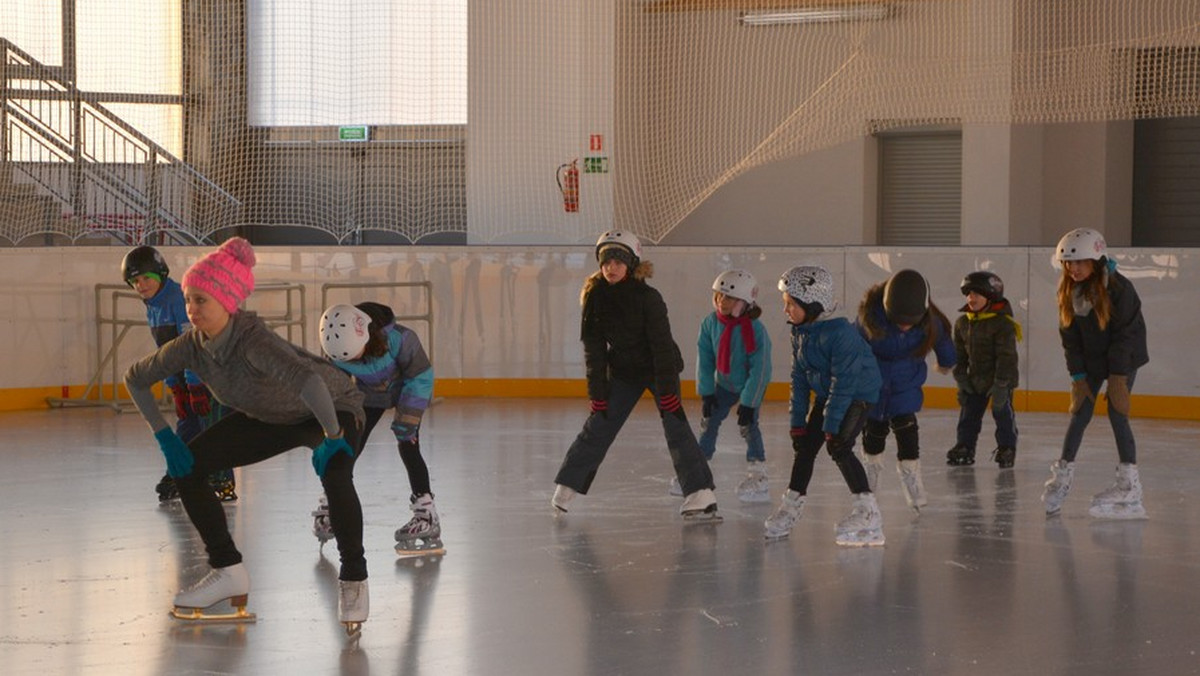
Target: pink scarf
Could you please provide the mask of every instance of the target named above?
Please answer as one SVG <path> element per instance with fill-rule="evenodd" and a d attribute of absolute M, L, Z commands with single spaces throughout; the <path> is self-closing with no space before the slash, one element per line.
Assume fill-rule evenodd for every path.
<path fill-rule="evenodd" d="M 724 315 L 720 312 L 715 312 L 717 319 L 724 326 L 719 342 L 717 357 L 717 371 L 722 374 L 729 374 L 731 369 L 731 347 L 734 327 L 740 326 L 746 353 L 750 354 L 755 351 L 756 345 L 752 321 L 745 313 L 738 317 Z"/>

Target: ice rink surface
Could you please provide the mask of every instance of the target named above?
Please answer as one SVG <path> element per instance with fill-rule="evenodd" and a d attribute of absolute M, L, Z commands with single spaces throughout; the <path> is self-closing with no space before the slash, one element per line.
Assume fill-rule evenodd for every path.
<path fill-rule="evenodd" d="M 377 429 L 357 467 L 356 481 L 364 506 L 372 611 L 358 644 L 348 644 L 336 619 L 336 549 L 331 541 L 322 551 L 310 530 L 320 487 L 304 448 L 238 471 L 240 501 L 225 508 L 252 579 L 250 607 L 259 620 L 249 625 L 190 625 L 168 617 L 174 593 L 206 572 L 203 549 L 180 507 L 159 507 L 153 488 L 165 465 L 141 417 L 98 408 L 1 414 L 0 489 L 0 673 L 22 674 L 455 674 L 1186 674 L 1200 671 L 1200 423 L 1134 420 L 1148 521 L 1103 523 L 1086 515 L 1091 495 L 1110 484 L 1117 455 L 1105 417 L 1094 418 L 1077 461 L 1074 488 L 1060 516 L 1046 518 L 1039 497 L 1067 425 L 1065 414 L 1017 414 L 1021 435 L 1015 470 L 999 470 L 990 460 L 992 423 L 986 418 L 978 463 L 972 468 L 947 468 L 943 455 L 953 442 L 956 411 L 928 410 L 920 414 L 924 481 L 931 501 L 919 516 L 904 506 L 891 439 L 879 494 L 887 543 L 883 549 L 852 550 L 834 545 L 833 524 L 850 510 L 850 496 L 828 455 L 820 456 L 804 516 L 789 539 L 765 544 L 761 527 L 784 489 L 791 461 L 785 404 L 769 402 L 763 412 L 773 503 L 740 505 L 733 491 L 746 466 L 735 425 L 726 424 L 713 466 L 723 524 L 685 525 L 667 492 L 671 471 L 656 411 L 642 401 L 609 454 L 589 495 L 577 497 L 568 516 L 556 517 L 548 504 L 556 468 L 587 414 L 585 400 L 447 399 L 430 409 L 421 432 L 448 550 L 440 559 L 396 559 L 392 532 L 408 519 L 408 481 L 386 425 Z M 698 403 L 686 404 L 695 428 Z"/>

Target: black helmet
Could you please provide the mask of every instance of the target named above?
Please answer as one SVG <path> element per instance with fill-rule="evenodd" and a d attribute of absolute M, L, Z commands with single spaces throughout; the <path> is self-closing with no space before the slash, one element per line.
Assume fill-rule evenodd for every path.
<path fill-rule="evenodd" d="M 960 287 L 961 291 L 964 296 L 973 291 L 991 302 L 996 302 L 1004 296 L 1004 284 L 1000 277 L 992 272 L 984 271 L 977 271 L 968 274 L 963 280 Z"/>
<path fill-rule="evenodd" d="M 930 304 L 929 286 L 923 276 L 915 270 L 906 269 L 897 272 L 888 280 L 884 288 L 883 305 L 887 319 L 895 324 L 915 325 L 920 323 L 928 311 Z"/>
<path fill-rule="evenodd" d="M 164 258 L 155 248 L 148 246 L 139 246 L 129 251 L 122 260 L 121 268 L 122 278 L 126 283 L 132 286 L 132 280 L 137 276 L 149 273 L 156 274 L 165 280 L 169 275 L 169 268 Z"/>

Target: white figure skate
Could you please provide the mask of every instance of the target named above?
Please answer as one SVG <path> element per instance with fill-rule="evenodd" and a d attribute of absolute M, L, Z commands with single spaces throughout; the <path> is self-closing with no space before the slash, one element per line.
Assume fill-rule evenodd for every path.
<path fill-rule="evenodd" d="M 1122 463 L 1117 466 L 1115 481 L 1110 487 L 1096 494 L 1093 498 L 1089 513 L 1092 517 L 1106 519 L 1146 519 L 1147 515 L 1142 502 L 1143 493 L 1137 466 L 1133 464 Z"/>
<path fill-rule="evenodd" d="M 440 535 L 440 522 L 430 493 L 410 498 L 410 508 L 414 514 L 408 523 L 396 530 L 395 535 L 395 551 L 401 556 L 441 555 L 445 550 Z"/>
<path fill-rule="evenodd" d="M 920 459 L 914 460 L 902 460 L 898 462 L 897 469 L 906 501 L 910 508 L 919 513 L 921 508 L 927 504 L 927 499 L 920 471 Z"/>
<path fill-rule="evenodd" d="M 563 485 L 556 484 L 555 491 L 551 499 L 551 504 L 555 509 L 557 514 L 564 514 L 568 512 L 568 505 L 577 493 L 575 490 Z"/>
<path fill-rule="evenodd" d="M 179 592 L 174 599 L 174 608 L 171 613 L 173 617 L 181 620 L 203 622 L 255 622 L 256 616 L 246 610 L 250 582 L 248 574 L 242 562 L 228 567 L 212 569 L 201 580 Z M 207 613 L 205 610 L 227 599 L 234 610 L 230 613 Z"/>
<path fill-rule="evenodd" d="M 862 462 L 867 478 L 871 493 L 878 491 L 879 479 L 883 470 L 884 464 L 883 454 L 869 454 L 863 453 Z"/>
<path fill-rule="evenodd" d="M 782 539 L 788 537 L 791 531 L 802 515 L 806 497 L 791 489 L 787 489 L 784 494 L 777 510 L 764 521 L 764 536 L 766 540 L 771 541 Z"/>
<path fill-rule="evenodd" d="M 836 543 L 841 546 L 853 547 L 882 546 L 886 543 L 882 528 L 882 520 L 875 497 L 872 493 L 867 492 L 854 495 L 853 507 L 851 513 L 836 526 Z"/>
<path fill-rule="evenodd" d="M 715 495 L 712 489 L 705 488 L 694 492 L 686 496 L 680 510 L 681 515 L 688 522 L 718 522 L 723 519 L 718 513 Z"/>
<path fill-rule="evenodd" d="M 369 593 L 367 580 L 351 581 L 339 580 L 339 598 L 338 605 L 339 621 L 344 625 L 347 636 L 353 639 L 357 638 L 361 632 L 362 624 L 367 620 L 369 613 Z"/>
<path fill-rule="evenodd" d="M 683 497 L 683 491 L 681 485 L 677 476 L 672 476 L 668 491 L 668 495 L 675 497 Z"/>
<path fill-rule="evenodd" d="M 328 504 L 326 496 L 322 494 L 319 499 L 319 503 L 317 508 L 310 513 L 314 520 L 312 530 L 314 535 L 322 545 L 334 537 L 332 526 L 329 516 Z"/>
<path fill-rule="evenodd" d="M 1060 459 L 1051 464 L 1051 478 L 1045 482 L 1045 486 L 1042 498 L 1047 516 L 1058 514 L 1070 490 L 1074 471 L 1074 464 Z"/>
<path fill-rule="evenodd" d="M 736 493 L 739 500 L 746 503 L 761 503 L 770 502 L 769 485 L 765 463 L 755 461 L 748 463 L 747 475 L 739 484 L 736 489 Z"/>

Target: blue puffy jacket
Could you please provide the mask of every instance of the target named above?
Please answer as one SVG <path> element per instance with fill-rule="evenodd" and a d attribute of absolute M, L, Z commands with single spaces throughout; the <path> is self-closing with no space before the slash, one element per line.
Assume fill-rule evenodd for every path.
<path fill-rule="evenodd" d="M 850 404 L 855 401 L 875 402 L 878 398 L 881 381 L 878 367 L 868 345 L 847 319 L 836 317 L 792 326 L 792 358 L 790 420 L 792 428 L 802 428 L 806 426 L 811 392 L 817 401 L 825 401 L 823 432 L 837 434 Z"/>

